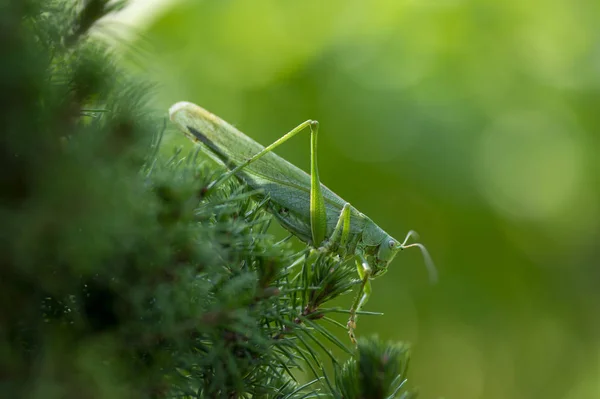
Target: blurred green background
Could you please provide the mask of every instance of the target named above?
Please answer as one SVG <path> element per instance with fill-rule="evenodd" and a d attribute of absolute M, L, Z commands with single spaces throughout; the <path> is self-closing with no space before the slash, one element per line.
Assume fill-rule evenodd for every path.
<path fill-rule="evenodd" d="M 385 316 L 361 316 L 358 335 L 377 333 L 384 338 L 413 343 L 412 386 L 420 386 L 421 398 L 600 398 L 600 322 L 599 217 L 600 41 L 600 2 L 591 0 L 549 1 L 372 0 L 284 1 L 279 0 L 158 2 L 141 0 L 111 28 L 135 33 L 133 42 L 123 46 L 130 64 L 157 83 L 158 106 L 165 110 L 179 99 L 198 103 L 266 145 L 309 117 L 321 121 L 320 170 L 323 182 L 400 240 L 410 228 L 418 231 L 439 267 L 440 283 L 431 286 L 418 250 L 400 253 L 385 276 L 374 281 L 374 293 L 365 310 L 384 311 Z M 278 153 L 307 171 L 309 167 L 309 135 L 282 146 Z M 190 145 L 176 134 L 167 136 L 170 145 Z M 348 307 L 352 297 L 346 296 L 341 304 Z"/>

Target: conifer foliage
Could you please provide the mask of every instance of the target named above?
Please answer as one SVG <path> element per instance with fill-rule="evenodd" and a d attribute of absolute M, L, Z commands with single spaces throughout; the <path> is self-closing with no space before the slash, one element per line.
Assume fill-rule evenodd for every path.
<path fill-rule="evenodd" d="M 123 4 L 101 0 L 78 2 L 38 0 L 12 0 L 0 5 L 0 125 L 3 131 L 0 140 L 0 218 L 0 383 L 5 397 L 82 398 L 238 398 L 295 398 L 319 396 L 337 398 L 406 398 L 407 348 L 400 344 L 383 343 L 374 338 L 360 340 L 357 348 L 349 347 L 337 309 L 326 307 L 329 300 L 350 291 L 357 283 L 354 267 L 327 255 L 292 251 L 285 240 L 277 242 L 267 231 L 272 217 L 265 211 L 266 200 L 260 200 L 247 188 L 231 179 L 206 199 L 202 190 L 222 171 L 203 163 L 202 154 L 175 154 L 170 158 L 157 156 L 161 134 L 165 128 L 164 113 L 151 112 L 145 101 L 151 94 L 148 85 L 121 71 L 107 47 L 87 35 L 97 21 Z"/>

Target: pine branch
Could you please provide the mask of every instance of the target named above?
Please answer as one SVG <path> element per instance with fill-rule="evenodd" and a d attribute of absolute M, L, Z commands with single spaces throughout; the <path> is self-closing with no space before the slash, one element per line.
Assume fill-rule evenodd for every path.
<path fill-rule="evenodd" d="M 146 106 L 150 85 L 138 82 L 116 67 L 108 48 L 85 35 L 102 16 L 113 11 L 113 2 L 91 1 L 80 3 L 29 1 L 25 3 L 13 1 L 0 18 L 7 45 L 2 51 L 4 65 L 0 80 L 1 121 L 6 133 L 1 138 L 3 176 L 1 181 L 0 300 L 0 373 L 7 396 L 202 398 L 228 397 L 295 398 L 318 396 L 337 398 L 405 398 L 407 351 L 403 345 L 381 343 L 377 339 L 360 340 L 357 351 L 330 331 L 341 324 L 325 316 L 335 310 L 326 307 L 331 300 L 350 291 L 356 283 L 355 268 L 330 255 L 291 251 L 286 239 L 278 241 L 268 232 L 272 217 L 267 211 L 267 199 L 232 179 L 206 198 L 204 189 L 222 172 L 196 152 L 184 157 L 179 151 L 167 159 L 158 149 L 165 128 L 163 113 L 155 113 Z M 333 349 L 344 352 L 349 360 L 341 364 Z M 331 363 L 336 377 L 325 371 Z"/>

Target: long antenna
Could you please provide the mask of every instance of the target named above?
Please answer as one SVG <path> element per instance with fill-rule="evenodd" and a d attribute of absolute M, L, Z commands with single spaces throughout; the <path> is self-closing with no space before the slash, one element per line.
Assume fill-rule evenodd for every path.
<path fill-rule="evenodd" d="M 414 230 L 410 230 L 404 240 L 400 245 L 401 250 L 412 247 L 418 247 L 421 251 L 428 271 L 429 277 L 431 283 L 437 283 L 438 279 L 438 274 L 437 269 L 428 251 L 424 245 L 420 243 L 414 243 L 406 245 L 407 241 L 413 236 L 418 238 L 418 234 Z"/>

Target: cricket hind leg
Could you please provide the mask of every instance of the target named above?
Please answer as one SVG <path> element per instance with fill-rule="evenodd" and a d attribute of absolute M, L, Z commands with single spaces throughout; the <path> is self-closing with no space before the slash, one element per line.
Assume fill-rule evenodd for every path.
<path fill-rule="evenodd" d="M 356 337 L 354 331 L 356 328 L 356 324 L 358 316 L 357 314 L 362 308 L 368 300 L 371 294 L 371 284 L 369 280 L 372 274 L 372 269 L 362 254 L 359 253 L 357 263 L 357 270 L 362 282 L 359 291 L 353 304 L 350 310 L 350 317 L 347 325 L 349 337 L 353 344 L 356 344 Z"/>
<path fill-rule="evenodd" d="M 296 127 L 274 142 L 239 165 L 232 168 L 208 186 L 208 187 L 205 191 L 206 195 L 232 176 L 236 173 L 243 169 L 273 150 L 294 136 L 308 127 L 312 128 L 314 124 L 318 125 L 318 121 L 307 120 Z"/>
<path fill-rule="evenodd" d="M 307 120 L 241 164 L 235 167 L 224 174 L 218 179 L 209 185 L 203 194 L 206 196 L 227 179 L 273 150 L 308 127 L 311 133 L 311 177 L 310 200 L 310 220 L 312 241 L 312 245 L 317 248 L 322 244 L 325 239 L 327 219 L 325 205 L 318 173 L 317 148 L 318 126 L 318 122 L 313 120 Z"/>

